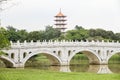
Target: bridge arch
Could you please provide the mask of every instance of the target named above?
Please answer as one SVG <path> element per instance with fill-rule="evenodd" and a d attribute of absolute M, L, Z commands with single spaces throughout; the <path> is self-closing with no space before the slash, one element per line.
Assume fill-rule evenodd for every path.
<path fill-rule="evenodd" d="M 35 51 L 31 51 L 31 54 L 27 55 L 23 60 L 23 64 L 25 65 L 25 64 L 29 59 L 35 55 L 40 54 L 44 54 L 46 57 L 47 55 L 47 57 L 50 61 L 51 59 L 52 65 L 61 65 L 62 61 L 61 60 L 57 55 L 52 52 L 44 50 L 43 51 L 39 50 Z"/>
<path fill-rule="evenodd" d="M 114 55 L 120 53 L 120 50 L 116 50 L 118 51 L 114 51 L 111 53 L 112 54 L 108 56 L 107 60 L 108 62 L 110 58 Z"/>
<path fill-rule="evenodd" d="M 6 66 L 6 67 L 10 68 L 8 67 L 14 67 L 15 64 L 14 61 L 13 61 L 7 57 L 2 55 L 1 57 L 0 55 L 0 60 L 2 60 Z"/>
<path fill-rule="evenodd" d="M 74 53 L 73 51 L 72 56 L 71 54 L 68 60 L 69 64 L 70 64 L 71 59 L 78 53 L 81 52 L 87 56 L 89 60 L 89 63 L 92 64 L 100 64 L 101 60 L 98 54 L 93 51 L 94 50 L 86 49 L 77 49 L 79 50 L 74 50 Z"/>

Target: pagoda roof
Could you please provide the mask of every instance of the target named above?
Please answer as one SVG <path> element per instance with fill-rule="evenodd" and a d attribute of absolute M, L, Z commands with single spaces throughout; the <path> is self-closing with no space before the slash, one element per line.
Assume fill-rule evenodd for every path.
<path fill-rule="evenodd" d="M 60 12 L 54 17 L 66 17 L 61 11 L 60 9 Z"/>

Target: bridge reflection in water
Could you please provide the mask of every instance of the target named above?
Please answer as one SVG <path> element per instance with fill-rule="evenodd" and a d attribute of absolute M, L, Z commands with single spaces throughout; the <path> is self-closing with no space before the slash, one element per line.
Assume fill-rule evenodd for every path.
<path fill-rule="evenodd" d="M 108 73 L 112 73 L 112 72 L 108 67 L 108 65 L 89 65 L 88 68 L 83 70 L 83 71 L 75 70 L 75 67 L 74 69 L 70 69 L 74 66 L 52 66 L 48 67 L 50 68 L 50 70 L 64 72 L 85 72 L 96 73 L 104 74 Z M 79 68 L 80 68 L 80 66 L 76 66 Z M 77 68 L 76 67 L 76 69 L 77 69 Z M 85 70 L 86 71 L 84 71 L 84 70 Z"/>
<path fill-rule="evenodd" d="M 93 72 L 93 71 L 97 73 L 111 73 L 113 72 L 109 69 L 108 65 L 90 65 L 89 68 L 88 72 Z"/>

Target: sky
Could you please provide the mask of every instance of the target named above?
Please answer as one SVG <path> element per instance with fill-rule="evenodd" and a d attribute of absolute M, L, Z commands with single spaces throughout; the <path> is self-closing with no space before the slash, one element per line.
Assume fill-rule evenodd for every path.
<path fill-rule="evenodd" d="M 40 30 L 44 30 L 45 28 L 45 26 L 49 25 L 54 26 L 55 22 L 54 21 L 54 17 L 59 11 L 61 7 L 61 9 L 63 14 L 67 16 L 67 23 L 66 27 L 69 29 L 74 29 L 75 25 L 83 26 L 83 28 L 88 29 L 94 28 L 92 29 L 101 28 L 107 30 L 111 30 L 114 32 L 120 32 L 120 0 L 11 0 L 13 1 L 9 1 L 7 4 L 1 5 L 7 10 L 2 11 L 1 16 L 0 15 L 2 26 L 6 27 L 6 26 L 10 25 L 18 29 L 25 29 L 28 31 Z M 13 6 L 11 8 L 11 5 L 15 5 Z M 6 8 L 9 7 L 10 5 L 10 8 Z"/>

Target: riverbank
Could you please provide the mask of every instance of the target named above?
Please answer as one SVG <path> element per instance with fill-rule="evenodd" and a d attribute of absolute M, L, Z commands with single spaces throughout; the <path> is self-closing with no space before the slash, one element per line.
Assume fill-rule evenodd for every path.
<path fill-rule="evenodd" d="M 119 80 L 120 78 L 120 74 L 113 74 L 115 73 L 109 74 L 100 74 L 90 73 L 86 73 L 70 72 L 64 72 L 50 71 L 46 70 L 32 69 L 16 69 L 0 68 L 0 80 Z"/>

